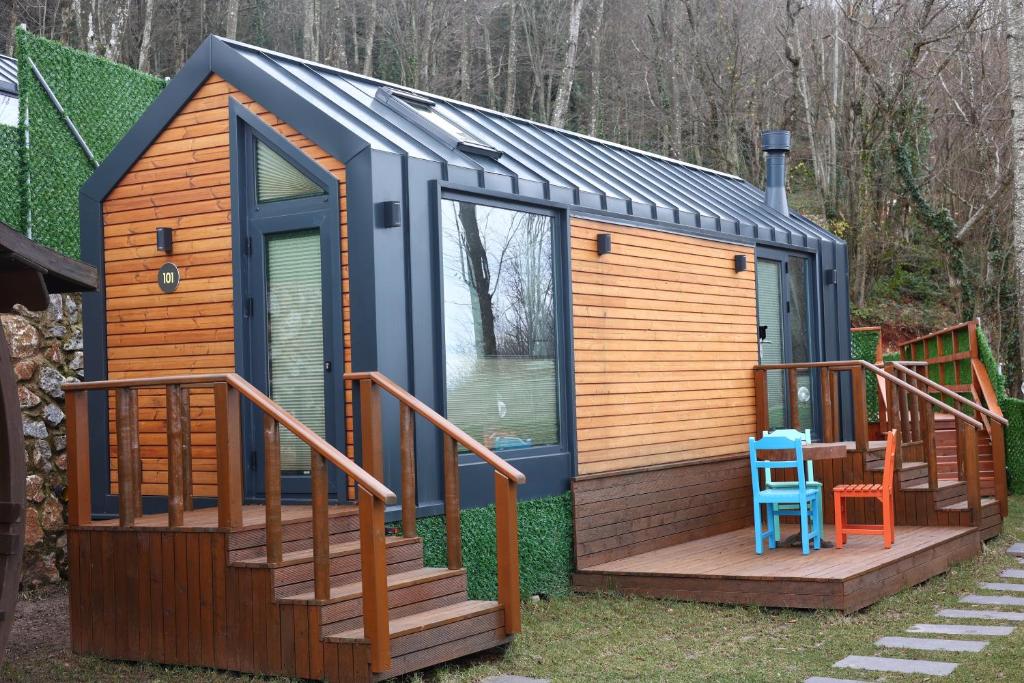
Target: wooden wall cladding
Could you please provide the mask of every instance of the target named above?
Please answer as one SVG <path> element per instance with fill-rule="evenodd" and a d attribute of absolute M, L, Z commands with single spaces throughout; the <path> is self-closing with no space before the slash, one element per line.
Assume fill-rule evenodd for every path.
<path fill-rule="evenodd" d="M 350 370 L 347 218 L 344 165 L 217 75 L 209 77 L 103 202 L 108 377 L 112 379 L 179 374 L 230 372 L 235 371 L 230 197 L 229 96 L 240 101 L 338 179 L 340 188 L 343 286 L 342 298 L 346 371 Z M 162 391 L 141 391 L 139 399 L 141 452 L 143 460 L 143 495 L 165 495 L 167 478 L 164 400 Z M 212 392 L 196 390 L 191 398 L 194 496 L 210 496 L 216 493 L 216 474 Z M 168 260 L 180 267 L 181 282 L 175 293 L 162 294 L 157 284 L 157 269 Z M 157 226 L 174 228 L 174 252 L 170 256 L 156 250 L 155 231 Z M 116 441 L 112 398 L 109 406 L 112 490 L 116 492 Z M 351 426 L 351 389 L 347 391 L 347 450 L 354 453 Z"/>
<path fill-rule="evenodd" d="M 626 227 L 574 218 L 571 223 L 571 265 L 579 474 L 588 474 L 744 452 L 746 439 L 755 430 L 753 367 L 758 361 L 754 249 L 660 231 Z M 612 253 L 597 256 L 597 234 L 611 233 Z M 746 255 L 749 266 L 745 272 L 735 273 L 734 256 Z"/>
<path fill-rule="evenodd" d="M 573 481 L 574 549 L 577 567 L 581 569 L 661 548 L 742 528 L 752 523 L 752 496 L 749 459 L 746 455 L 635 469 L 628 472 L 579 477 Z"/>

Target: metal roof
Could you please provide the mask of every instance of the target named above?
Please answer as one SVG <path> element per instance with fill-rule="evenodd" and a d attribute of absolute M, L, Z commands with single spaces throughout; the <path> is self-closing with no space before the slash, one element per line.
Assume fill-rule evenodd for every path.
<path fill-rule="evenodd" d="M 18 95 L 18 85 L 17 62 L 14 58 L 0 54 L 0 93 Z"/>
<path fill-rule="evenodd" d="M 758 241 L 815 249 L 825 243 L 840 244 L 844 241 L 792 211 L 787 217 L 764 204 L 764 191 L 736 176 L 465 103 L 212 35 L 186 64 L 155 103 L 83 191 L 101 199 L 209 73 L 216 72 L 321 145 L 327 151 L 345 162 L 366 147 L 445 165 L 448 177 L 467 171 L 483 177 L 506 177 L 512 188 L 543 187 L 546 196 L 568 198 L 582 210 L 719 232 L 726 237 L 754 238 Z M 443 126 L 432 125 L 389 103 L 393 90 L 433 102 L 433 116 L 441 117 Z M 451 127 L 465 132 L 468 137 L 501 153 L 497 158 L 466 151 L 463 145 L 452 144 Z"/>

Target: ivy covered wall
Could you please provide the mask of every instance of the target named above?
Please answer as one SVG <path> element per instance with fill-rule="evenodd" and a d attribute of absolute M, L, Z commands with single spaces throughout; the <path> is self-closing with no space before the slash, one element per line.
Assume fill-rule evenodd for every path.
<path fill-rule="evenodd" d="M 15 127 L 0 125 L 0 221 L 12 227 L 19 229 L 21 224 L 20 215 L 21 205 L 19 191 L 18 171 L 19 167 L 19 130 Z"/>
<path fill-rule="evenodd" d="M 106 157 L 164 87 L 164 80 L 61 45 L 19 29 L 16 38 L 16 55 L 18 62 L 20 127 L 29 129 L 29 144 L 21 146 L 19 184 L 24 212 L 19 227 L 39 242 L 72 257 L 79 257 L 79 230 L 78 191 L 94 168 L 32 71 L 30 63 L 34 63 L 100 163 Z"/>

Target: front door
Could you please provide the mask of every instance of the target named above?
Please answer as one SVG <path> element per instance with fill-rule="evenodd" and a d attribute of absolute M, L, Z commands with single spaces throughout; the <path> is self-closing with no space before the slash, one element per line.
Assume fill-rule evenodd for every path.
<path fill-rule="evenodd" d="M 243 174 L 247 200 L 240 226 L 243 234 L 241 267 L 245 298 L 243 371 L 252 383 L 309 428 L 335 445 L 344 443 L 343 354 L 341 331 L 341 277 L 337 198 L 331 187 L 332 179 L 316 177 L 316 168 L 297 150 L 272 137 L 264 139 L 248 128 L 241 140 L 251 162 L 243 166 L 249 172 Z M 310 447 L 282 427 L 280 431 L 280 470 L 282 498 L 285 502 L 303 502 L 310 498 Z M 260 501 L 265 490 L 262 426 L 262 412 L 253 406 L 247 416 L 247 499 Z M 335 471 L 330 478 L 331 497 L 344 490 L 340 475 Z"/>
<path fill-rule="evenodd" d="M 763 249 L 758 251 L 756 277 L 758 313 L 758 332 L 760 359 L 763 364 L 811 362 L 818 359 L 816 337 L 812 260 L 806 254 Z M 790 414 L 789 388 L 785 371 L 769 371 L 767 375 L 769 425 L 771 429 L 791 426 L 796 422 Z M 814 399 L 817 390 L 814 373 L 804 369 L 797 373 L 797 417 L 801 429 L 812 428 L 816 433 L 817 403 Z"/>

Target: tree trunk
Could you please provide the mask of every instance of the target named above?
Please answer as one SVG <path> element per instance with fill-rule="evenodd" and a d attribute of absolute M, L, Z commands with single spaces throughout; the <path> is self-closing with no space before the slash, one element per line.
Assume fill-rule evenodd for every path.
<path fill-rule="evenodd" d="M 372 75 L 374 45 L 375 41 L 375 35 L 378 21 L 377 0 L 371 0 L 368 12 L 368 21 L 365 42 L 365 52 L 362 73 L 365 75 Z"/>
<path fill-rule="evenodd" d="M 555 102 L 550 121 L 551 125 L 560 128 L 564 127 L 568 112 L 569 101 L 573 85 L 577 59 L 581 18 L 584 0 L 574 0 L 571 9 L 568 38 L 565 58 L 555 98 Z"/>
<path fill-rule="evenodd" d="M 599 123 L 601 91 L 601 33 L 603 20 L 605 0 L 598 0 L 595 23 L 591 36 L 592 67 L 591 72 L 591 97 L 588 130 L 589 135 L 596 137 Z"/>
<path fill-rule="evenodd" d="M 470 98 L 470 41 L 469 37 L 470 33 L 469 28 L 470 17 L 469 4 L 468 0 L 461 0 L 461 29 L 459 67 L 459 99 L 467 102 Z"/>
<path fill-rule="evenodd" d="M 469 278 L 469 284 L 476 296 L 481 330 L 481 352 L 484 357 L 495 357 L 497 353 L 495 326 L 489 266 L 486 251 L 481 239 L 475 204 L 467 202 L 459 202 L 459 212 L 464 234 L 465 255 Z"/>
<path fill-rule="evenodd" d="M 307 59 L 315 61 L 319 59 L 319 42 L 318 37 L 319 19 L 316 0 L 303 0 L 303 56 Z"/>
<path fill-rule="evenodd" d="M 349 69 L 344 28 L 344 13 L 343 0 L 335 0 L 334 6 L 333 25 L 329 42 L 328 55 L 329 60 L 335 65 L 343 69 Z"/>
<path fill-rule="evenodd" d="M 107 49 L 104 56 L 111 61 L 120 61 L 122 56 L 123 48 L 122 40 L 129 13 L 129 0 L 125 0 L 117 5 L 114 9 L 107 41 Z"/>
<path fill-rule="evenodd" d="M 515 102 L 517 78 L 518 54 L 518 32 L 517 9 L 517 0 L 511 0 L 508 27 L 509 34 L 506 73 L 506 85 L 503 111 L 508 114 L 513 114 L 515 107 Z"/>
<path fill-rule="evenodd" d="M 1024 0 L 1007 0 L 1007 31 L 1012 120 L 1013 154 L 1015 169 L 1013 183 L 1013 228 L 1012 233 L 1016 280 L 1018 338 L 1024 340 L 1024 41 Z M 1020 367 L 1024 367 L 1024 341 L 1020 344 L 1021 350 Z"/>
<path fill-rule="evenodd" d="M 138 69 L 144 71 L 149 70 L 149 57 L 151 45 L 152 31 L 156 0 L 144 0 L 145 7 L 143 25 L 143 29 L 139 52 Z"/>
<path fill-rule="evenodd" d="M 238 16 L 239 10 L 239 0 L 227 0 L 225 7 L 225 37 L 233 40 L 236 39 L 237 33 Z"/>

